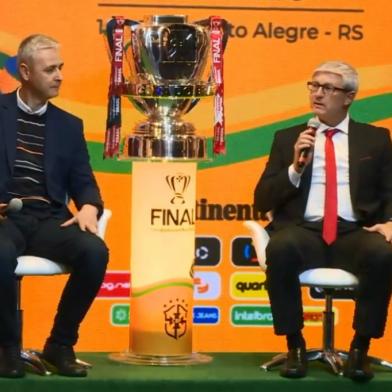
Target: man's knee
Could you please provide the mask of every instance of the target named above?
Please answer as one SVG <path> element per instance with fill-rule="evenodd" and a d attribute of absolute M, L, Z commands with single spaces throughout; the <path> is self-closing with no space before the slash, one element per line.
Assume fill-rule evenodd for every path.
<path fill-rule="evenodd" d="M 103 273 L 106 269 L 107 264 L 109 259 L 109 251 L 106 245 L 102 239 L 97 236 L 90 233 L 86 233 L 86 235 L 80 237 L 77 245 L 78 249 L 77 251 L 78 259 L 77 264 L 84 269 Z"/>
<path fill-rule="evenodd" d="M 294 256 L 299 250 L 301 242 L 299 238 L 297 232 L 294 227 L 293 229 L 282 230 L 273 235 L 270 240 L 266 249 L 267 257 L 269 260 L 270 258 L 277 259 L 281 259 L 285 260 L 290 259 L 290 256 Z"/>
<path fill-rule="evenodd" d="M 384 273 L 390 275 L 392 274 L 392 246 L 382 237 L 378 234 L 374 235 L 376 236 L 371 236 L 372 240 L 366 245 L 364 250 L 362 254 L 362 265 L 368 270 L 378 271 L 376 273 Z"/>

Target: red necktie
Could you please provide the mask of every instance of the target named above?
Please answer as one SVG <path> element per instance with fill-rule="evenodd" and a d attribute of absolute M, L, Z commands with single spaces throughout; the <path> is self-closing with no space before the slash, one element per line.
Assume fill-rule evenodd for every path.
<path fill-rule="evenodd" d="M 323 231 L 322 235 L 325 242 L 329 245 L 336 240 L 337 232 L 337 177 L 334 144 L 332 138 L 334 134 L 339 131 L 335 129 L 329 129 L 324 132 L 326 137 L 325 144 L 325 195 L 324 214 Z"/>

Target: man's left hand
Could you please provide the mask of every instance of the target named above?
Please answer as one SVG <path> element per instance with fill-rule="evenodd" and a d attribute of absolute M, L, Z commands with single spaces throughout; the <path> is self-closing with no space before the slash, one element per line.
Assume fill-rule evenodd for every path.
<path fill-rule="evenodd" d="M 368 227 L 363 227 L 366 231 L 373 232 L 377 232 L 384 236 L 387 242 L 388 242 L 392 243 L 392 221 L 384 223 L 376 224 L 372 226 Z"/>
<path fill-rule="evenodd" d="M 86 231 L 87 230 L 92 233 L 97 234 L 97 224 L 98 222 L 97 217 L 98 211 L 97 207 L 89 204 L 84 204 L 74 217 L 63 223 L 60 227 L 66 227 L 72 224 L 77 223 L 82 231 Z"/>

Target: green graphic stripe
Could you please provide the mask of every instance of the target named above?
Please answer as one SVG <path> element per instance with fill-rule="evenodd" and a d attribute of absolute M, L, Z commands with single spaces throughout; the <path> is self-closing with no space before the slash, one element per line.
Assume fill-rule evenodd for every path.
<path fill-rule="evenodd" d="M 6 62 L 9 57 L 10 56 L 5 55 L 5 54 L 0 52 L 0 69 L 4 68 Z"/>
<path fill-rule="evenodd" d="M 208 162 L 199 163 L 198 168 L 203 169 L 222 166 L 237 163 L 264 156 L 269 153 L 274 134 L 277 130 L 305 122 L 310 118 L 311 114 L 307 114 L 275 123 L 233 133 L 227 136 L 227 154 L 223 156 L 218 156 Z M 351 109 L 351 114 L 357 121 L 370 123 L 386 119 L 392 117 L 392 92 L 355 101 Z M 102 160 L 103 147 L 102 143 L 94 142 L 89 142 L 88 146 L 92 164 L 94 170 L 98 172 L 107 172 L 121 174 L 129 174 L 131 171 L 131 162 L 119 161 L 107 159 Z M 212 157 L 212 139 L 208 139 L 208 156 Z"/>
<path fill-rule="evenodd" d="M 142 291 L 138 291 L 132 290 L 132 297 L 140 297 L 150 293 L 157 290 L 169 287 L 187 287 L 193 289 L 193 285 L 192 283 L 180 282 L 175 282 L 173 283 L 167 283 L 152 287 L 148 289 Z"/>

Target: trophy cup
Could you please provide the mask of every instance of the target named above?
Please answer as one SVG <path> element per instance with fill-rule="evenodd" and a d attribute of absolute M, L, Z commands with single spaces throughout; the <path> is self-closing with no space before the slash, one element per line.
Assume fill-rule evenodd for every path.
<path fill-rule="evenodd" d="M 190 273 L 194 258 L 196 187 L 196 162 L 207 158 L 206 138 L 197 136 L 193 125 L 182 119 L 203 97 L 215 96 L 214 153 L 224 153 L 223 76 L 223 52 L 227 37 L 227 23 L 218 16 L 189 24 L 186 15 L 157 15 L 147 17 L 141 22 L 117 17 L 108 22 L 107 29 L 112 61 L 107 130 L 105 144 L 105 156 L 116 156 L 119 152 L 121 95 L 127 96 L 137 110 L 148 116 L 146 120 L 136 125 L 134 133 L 126 135 L 120 159 L 132 160 L 131 272 L 130 334 L 131 340 L 129 351 L 109 355 L 112 360 L 133 364 L 173 365 L 192 364 L 209 362 L 211 357 L 192 352 L 192 328 L 193 280 Z"/>

